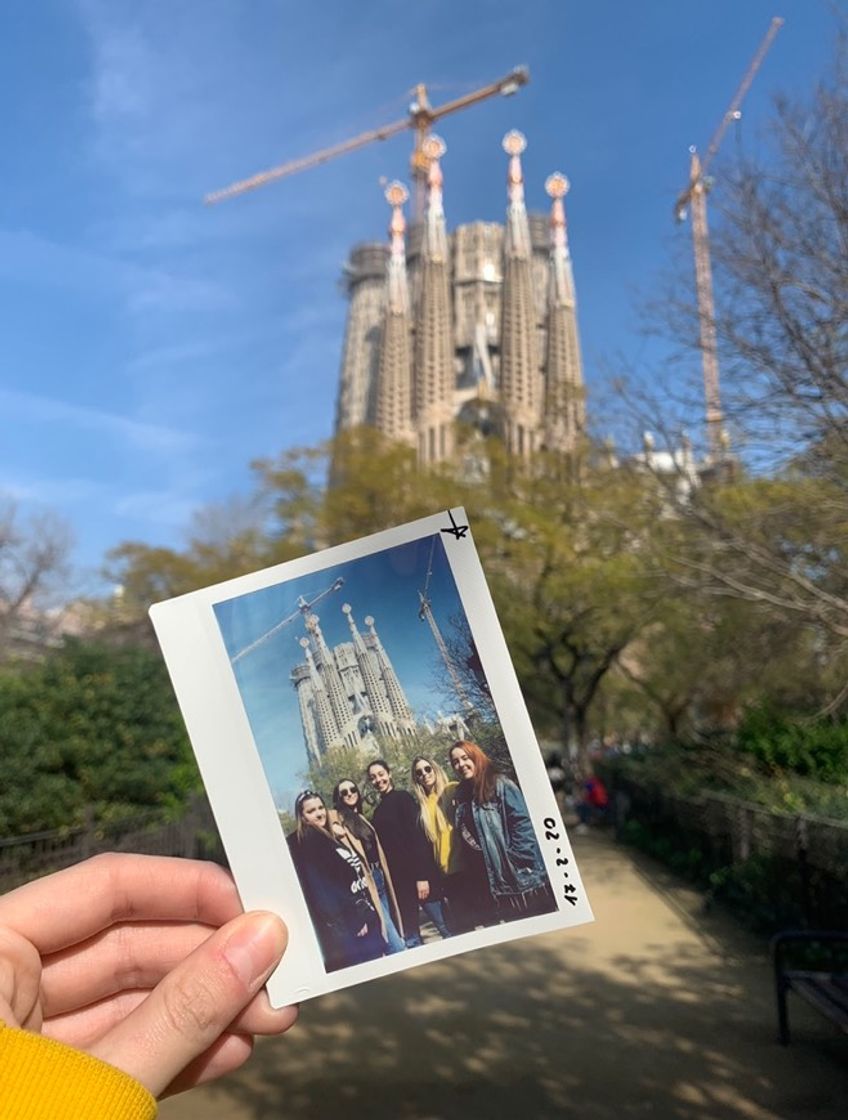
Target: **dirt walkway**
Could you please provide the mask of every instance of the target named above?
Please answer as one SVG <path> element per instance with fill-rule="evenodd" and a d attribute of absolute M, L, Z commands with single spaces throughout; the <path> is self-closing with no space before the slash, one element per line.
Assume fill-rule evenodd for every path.
<path fill-rule="evenodd" d="M 791 1005 L 794 1041 L 786 1051 L 776 1043 L 769 966 L 762 947 L 721 916 L 697 917 L 697 900 L 655 866 L 632 856 L 603 836 L 578 837 L 577 854 L 597 919 L 594 925 L 473 953 L 304 1004 L 299 1023 L 286 1038 L 261 1043 L 247 1069 L 223 1082 L 164 1104 L 162 1120 L 326 1120 L 553 1120 L 560 1117 L 599 1120 L 649 1116 L 672 1120 L 841 1120 L 848 1116 L 848 1041 L 800 1004 Z"/>

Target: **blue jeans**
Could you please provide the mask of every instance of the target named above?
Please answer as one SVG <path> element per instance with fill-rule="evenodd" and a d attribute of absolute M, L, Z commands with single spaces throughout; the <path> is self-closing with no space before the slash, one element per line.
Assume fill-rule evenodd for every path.
<path fill-rule="evenodd" d="M 452 936 L 447 926 L 445 919 L 441 900 L 427 900 L 421 904 L 426 915 L 435 926 L 443 939 Z"/>
<path fill-rule="evenodd" d="M 372 865 L 372 873 L 382 908 L 385 925 L 385 935 L 387 946 L 387 955 L 391 955 L 404 950 L 407 946 L 404 940 L 400 935 L 393 921 L 391 904 L 389 899 L 384 875 L 380 866 Z"/>

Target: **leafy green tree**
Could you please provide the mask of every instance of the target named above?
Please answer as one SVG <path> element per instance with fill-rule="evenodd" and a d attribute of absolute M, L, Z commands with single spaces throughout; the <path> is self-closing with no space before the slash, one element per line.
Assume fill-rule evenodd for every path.
<path fill-rule="evenodd" d="M 660 495 L 650 480 L 613 469 L 587 454 L 577 461 L 542 455 L 524 463 L 508 458 L 497 441 L 475 442 L 461 450 L 457 462 L 430 469 L 416 469 L 410 450 L 390 444 L 365 429 L 344 434 L 330 445 L 256 465 L 266 538 L 254 559 L 269 563 L 301 550 L 357 537 L 462 503 L 471 517 L 475 539 L 519 676 L 538 727 L 560 734 L 575 750 L 585 751 L 591 710 L 601 682 L 627 648 L 663 608 L 663 592 L 650 569 L 643 543 L 659 517 Z M 124 549 L 124 586 L 150 590 L 154 586 L 158 557 L 134 547 Z M 184 557 L 166 557 L 168 571 L 176 564 L 180 579 L 197 578 L 214 570 L 193 544 Z M 332 469 L 333 485 L 324 490 L 309 480 L 322 468 Z M 460 668 L 469 670 L 468 657 L 461 656 Z M 462 644 L 461 632 L 447 637 Z"/>
<path fill-rule="evenodd" d="M 735 729 L 748 705 L 766 700 L 780 709 L 810 715 L 825 705 L 834 680 L 839 676 L 823 663 L 810 630 L 791 618 L 763 610 L 744 601 L 676 595 L 664 604 L 661 621 L 649 627 L 620 661 L 617 671 L 624 686 L 634 687 L 649 704 L 638 726 L 662 739 L 678 741 L 714 731 Z"/>
<path fill-rule="evenodd" d="M 0 834 L 7 836 L 112 819 L 145 810 L 176 811 L 201 784 L 161 657 L 140 648 L 92 645 L 75 640 L 26 673 L 0 675 L 0 740 L 4 744 L 0 764 Z"/>
<path fill-rule="evenodd" d="M 332 791 L 341 779 L 350 778 L 356 781 L 368 803 L 376 804 L 377 797 L 372 793 L 366 776 L 368 764 L 378 758 L 385 760 L 391 769 L 395 787 L 413 792 L 412 761 L 419 755 L 433 759 L 443 768 L 448 777 L 453 777 L 448 756 L 451 747 L 459 735 L 419 728 L 414 734 L 396 738 L 377 736 L 373 745 L 356 748 L 338 748 L 328 751 L 320 763 L 310 766 L 304 788 L 310 788 L 321 794 L 329 806 L 332 802 Z M 514 778 L 514 769 L 500 726 L 496 723 L 476 721 L 469 730 L 470 735 L 486 752 L 501 772 Z"/>

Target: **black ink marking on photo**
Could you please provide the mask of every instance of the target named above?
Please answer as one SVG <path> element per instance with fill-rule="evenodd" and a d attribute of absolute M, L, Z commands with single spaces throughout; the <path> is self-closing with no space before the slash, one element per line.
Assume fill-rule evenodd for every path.
<path fill-rule="evenodd" d="M 570 876 L 566 868 L 570 862 L 569 858 L 561 856 L 561 847 L 556 847 L 555 852 L 557 857 L 555 861 L 556 866 L 560 869 L 563 881 L 562 887 L 564 900 L 574 907 L 577 903 L 577 887 L 569 882 Z M 556 820 L 550 816 L 542 821 L 546 841 L 560 841 L 560 836 Z"/>
<path fill-rule="evenodd" d="M 468 532 L 469 527 L 467 524 L 463 525 L 457 525 L 454 518 L 451 510 L 447 510 L 451 523 L 451 527 L 442 528 L 441 532 L 453 535 L 458 540 L 465 537 Z"/>

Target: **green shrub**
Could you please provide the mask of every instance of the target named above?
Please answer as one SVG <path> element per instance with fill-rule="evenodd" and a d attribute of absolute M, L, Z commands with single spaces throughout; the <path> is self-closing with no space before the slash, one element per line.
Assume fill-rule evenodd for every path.
<path fill-rule="evenodd" d="M 736 739 L 739 750 L 752 756 L 759 764 L 772 771 L 785 770 L 826 782 L 848 782 L 848 723 L 823 720 L 813 722 L 790 718 L 766 706 L 758 706 L 747 711 L 738 729 Z"/>
<path fill-rule="evenodd" d="M 758 932 L 772 933 L 783 928 L 799 927 L 804 924 L 803 891 L 797 867 L 789 867 L 785 861 L 765 856 L 752 856 L 748 860 L 714 870 L 709 878 L 712 897 L 729 907 L 744 925 Z"/>
<path fill-rule="evenodd" d="M 108 646 L 69 640 L 65 647 L 24 673 L 0 672 L 0 835 L 8 836 L 90 823 L 102 824 L 152 809 L 163 814 L 177 814 L 201 783 L 162 657 L 141 648 Z"/>

